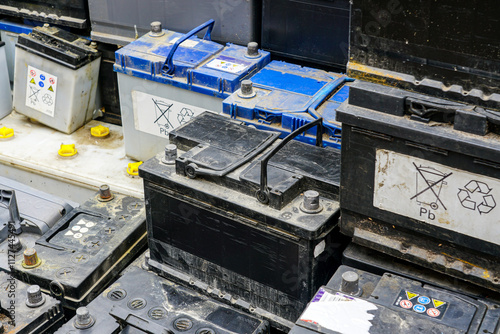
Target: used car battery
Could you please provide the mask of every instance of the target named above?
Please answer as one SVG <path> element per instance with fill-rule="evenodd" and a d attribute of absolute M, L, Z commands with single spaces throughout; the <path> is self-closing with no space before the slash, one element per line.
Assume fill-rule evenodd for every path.
<path fill-rule="evenodd" d="M 449 333 L 497 333 L 500 325 L 500 305 L 486 300 L 478 300 L 436 287 L 388 273 L 381 276 L 346 266 L 341 266 L 326 286 L 321 287 L 295 325 L 290 334 L 323 333 Z"/>
<path fill-rule="evenodd" d="M 8 72 L 6 52 L 6 43 L 0 40 L 0 86 L 0 119 L 4 117 L 9 114 L 12 110 L 12 95 Z"/>
<path fill-rule="evenodd" d="M 495 1 L 460 0 L 449 2 L 427 0 L 419 1 L 411 1 L 359 0 L 352 3 L 348 72 L 349 76 L 436 96 L 449 98 L 487 107 L 497 106 L 500 101 L 500 39 L 497 33 L 499 29 L 499 7 Z"/>
<path fill-rule="evenodd" d="M 50 127 L 65 133 L 72 133 L 91 119 L 94 112 L 98 77 L 100 65 L 100 53 L 89 44 L 92 42 L 58 28 L 46 25 L 42 27 L 35 27 L 30 34 L 20 34 L 16 46 L 14 77 L 14 95 L 13 106 L 16 111 Z"/>
<path fill-rule="evenodd" d="M 500 146 L 499 133 L 500 116 L 497 112 L 470 105 L 441 99 L 372 83 L 357 81 L 351 84 L 349 102 L 342 105 L 337 112 L 337 120 L 343 123 L 342 141 L 349 144 L 342 146 L 341 179 L 346 186 L 340 189 L 342 217 L 341 229 L 357 243 L 482 286 L 500 291 L 500 272 L 497 263 L 500 253 L 500 231 L 498 224 L 500 189 Z"/>
<path fill-rule="evenodd" d="M 98 194 L 70 212 L 53 226 L 41 237 L 36 241 L 34 247 L 25 249 L 20 258 L 16 260 L 11 269 L 12 275 L 29 284 L 38 284 L 44 292 L 48 292 L 62 301 L 65 307 L 74 308 L 87 303 L 98 295 L 136 255 L 142 251 L 146 243 L 145 209 L 143 201 L 136 198 L 111 193 L 108 186 L 102 186 Z"/>
<path fill-rule="evenodd" d="M 188 287 L 183 287 L 144 269 L 139 266 L 131 265 L 124 274 L 88 305 L 77 309 L 76 316 L 71 319 L 56 332 L 60 334 L 73 333 L 148 333 L 153 334 L 166 333 L 229 334 L 235 333 L 252 334 L 269 334 L 269 326 L 267 322 L 203 295 Z"/>
<path fill-rule="evenodd" d="M 65 1 L 59 0 L 48 3 L 34 0 L 0 0 L 0 13 L 5 15 L 27 19 L 42 22 L 46 22 L 54 24 L 82 29 L 88 27 L 90 24 L 88 17 L 87 0 L 79 0 Z"/>
<path fill-rule="evenodd" d="M 98 0 L 89 0 L 89 13 L 92 24 L 91 36 L 92 40 L 113 44 L 126 45 L 149 31 L 149 25 L 151 21 L 158 21 L 166 23 L 166 28 L 173 31 L 186 32 L 190 30 L 192 22 L 203 22 L 212 18 L 221 23 L 214 26 L 212 36 L 215 41 L 229 42 L 243 45 L 253 41 L 259 41 L 260 37 L 261 15 L 261 0 L 237 1 L 230 1 L 208 0 L 203 1 L 191 0 L 171 0 L 149 1 L 139 3 L 133 0 L 109 0 L 105 2 Z"/>
<path fill-rule="evenodd" d="M 60 301 L 42 292 L 39 286 L 35 285 L 28 285 L 16 279 L 5 273 L 0 272 L 0 333 L 32 334 L 53 333 L 53 330 L 62 324 L 64 314 Z"/>
<path fill-rule="evenodd" d="M 211 20 L 185 34 L 162 29 L 160 22 L 152 22 L 152 31 L 117 51 L 114 68 L 118 75 L 118 84 L 126 154 L 132 158 L 144 161 L 152 157 L 168 144 L 168 133 L 204 111 L 222 112 L 222 100 L 238 89 L 241 81 L 248 78 L 270 62 L 270 53 L 258 50 L 257 43 L 250 43 L 248 48 L 232 44 L 222 45 L 211 41 L 211 33 L 215 22 Z M 203 39 L 195 35 L 204 29 L 208 29 Z"/>
<path fill-rule="evenodd" d="M 223 101 L 223 112 L 233 118 L 260 129 L 282 132 L 280 138 L 283 138 L 301 126 L 319 118 L 323 118 L 323 145 L 340 148 L 341 130 L 341 125 L 335 121 L 336 109 L 348 98 L 349 88 L 346 83 L 352 80 L 343 75 L 279 61 L 272 61 L 249 80 L 242 83 L 242 88 Z M 316 127 L 295 138 L 298 140 L 312 144 L 316 143 Z"/>
<path fill-rule="evenodd" d="M 0 176 L 0 220 L 3 224 L 0 227 L 0 271 L 10 272 L 10 265 L 13 265 L 15 261 L 20 259 L 24 250 L 33 247 L 37 239 L 47 232 L 62 218 L 74 208 L 78 207 L 78 204 L 73 202 L 64 200 L 55 196 L 42 192 L 18 182 Z"/>
<path fill-rule="evenodd" d="M 269 320 L 272 326 L 282 329 L 289 329 L 318 287 L 330 277 L 338 263 L 338 256 L 344 245 L 344 239 L 338 232 L 339 150 L 319 147 L 292 140 L 294 136 L 314 126 L 321 126 L 320 118 L 302 127 L 283 140 L 278 139 L 279 133 L 254 129 L 224 117 L 206 112 L 169 134 L 171 143 L 167 145 L 164 156 L 160 154 L 141 165 L 139 172 L 144 181 L 149 245 L 151 256 L 149 263 L 158 272 L 174 280 L 200 287 L 206 293 L 215 289 L 220 291 L 220 295 L 243 300 L 248 310 Z"/>

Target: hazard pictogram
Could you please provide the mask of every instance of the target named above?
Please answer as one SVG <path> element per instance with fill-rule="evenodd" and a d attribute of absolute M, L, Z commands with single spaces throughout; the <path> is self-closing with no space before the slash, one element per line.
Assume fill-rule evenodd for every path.
<path fill-rule="evenodd" d="M 30 70 L 30 74 L 33 78 L 34 77 L 36 76 L 36 72 L 34 70 Z"/>
<path fill-rule="evenodd" d="M 410 198 L 411 200 L 416 199 L 417 203 L 429 205 L 434 210 L 438 209 L 440 205 L 446 210 L 446 207 L 440 197 L 443 186 L 447 184 L 446 179 L 452 175 L 452 173 L 445 173 L 429 166 L 417 166 L 414 162 L 413 164 L 417 171 L 416 178 L 416 184 L 417 192 L 414 196 Z"/>
<path fill-rule="evenodd" d="M 463 207 L 470 210 L 474 211 L 478 210 L 479 214 L 487 214 L 493 210 L 496 206 L 496 202 L 492 194 L 490 194 L 492 190 L 486 183 L 479 181 L 475 180 L 471 180 L 464 188 L 460 188 L 457 195 L 460 202 Z"/>
<path fill-rule="evenodd" d="M 418 296 L 419 296 L 419 294 L 408 291 L 406 291 L 406 295 L 408 299 L 409 300 L 410 300 Z"/>
<path fill-rule="evenodd" d="M 434 299 L 432 299 L 433 304 L 435 308 L 438 308 L 443 305 L 447 303 L 446 302 Z"/>
<path fill-rule="evenodd" d="M 403 308 L 408 309 L 412 308 L 413 304 L 411 301 L 407 300 L 403 300 L 400 302 L 400 306 Z"/>
<path fill-rule="evenodd" d="M 439 316 L 441 312 L 437 309 L 435 308 L 431 308 L 427 310 L 427 314 L 431 317 L 435 317 L 434 318 Z"/>

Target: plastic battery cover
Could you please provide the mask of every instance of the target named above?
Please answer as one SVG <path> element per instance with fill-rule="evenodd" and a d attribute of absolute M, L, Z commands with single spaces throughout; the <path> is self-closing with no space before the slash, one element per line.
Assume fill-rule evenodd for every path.
<path fill-rule="evenodd" d="M 54 330 L 63 323 L 64 314 L 61 302 L 49 295 L 42 292 L 35 287 L 31 287 L 27 284 L 12 277 L 8 274 L 0 272 L 0 298 L 1 302 L 0 309 L 0 325 L 4 333 L 30 334 L 37 333 L 53 333 Z M 29 302 L 32 302 L 29 307 Z"/>
<path fill-rule="evenodd" d="M 115 194 L 110 198 L 103 198 L 98 194 L 62 218 L 47 232 L 37 240 L 33 248 L 36 252 L 40 263 L 36 267 L 28 266 L 26 262 L 26 252 L 16 259 L 12 269 L 12 275 L 30 284 L 36 284 L 62 301 L 65 307 L 74 308 L 87 304 L 101 292 L 136 255 L 140 254 L 146 245 L 145 212 L 143 201 L 133 197 Z"/>
<path fill-rule="evenodd" d="M 476 299 L 472 298 L 388 273 L 381 276 L 346 266 L 341 266 L 326 286 L 321 287 L 297 321 L 296 326 L 289 332 L 293 334 L 332 333 L 447 333 L 493 333 L 498 329 L 500 312 L 499 305 L 484 299 Z"/>
<path fill-rule="evenodd" d="M 500 189 L 500 142 L 498 133 L 500 118 L 497 112 L 472 105 L 437 98 L 372 83 L 357 81 L 351 86 L 349 102 L 342 105 L 337 112 L 337 119 L 343 123 L 343 140 L 350 143 L 341 153 L 341 181 L 350 187 L 342 187 L 340 191 L 342 214 L 342 230 L 360 244 L 482 286 L 498 291 L 500 273 L 496 264 L 500 255 L 498 220 Z M 393 226 L 389 230 L 383 226 Z M 471 270 L 466 263 L 473 265 Z M 369 220 L 374 223 L 365 224 Z"/>
<path fill-rule="evenodd" d="M 228 334 L 236 333 L 253 334 L 269 334 L 269 324 L 265 321 L 239 310 L 235 307 L 228 306 L 218 301 L 216 296 L 207 297 L 189 287 L 184 287 L 133 264 L 132 263 L 119 278 L 108 287 L 87 306 L 88 313 L 94 322 L 91 327 L 78 329 L 78 315 L 72 318 L 55 333 L 60 334 L 65 334 L 69 331 L 76 333 L 98 334 L 105 333 L 151 333 L 168 333 L 175 332 L 209 334 L 213 333 Z"/>
<path fill-rule="evenodd" d="M 353 80 L 341 74 L 300 66 L 279 61 L 273 61 L 250 79 L 253 85 L 253 94 L 246 96 L 239 90 L 224 101 L 223 112 L 233 118 L 260 129 L 281 132 L 281 139 L 301 126 L 319 118 L 323 118 L 323 145 L 340 149 L 341 133 L 341 124 L 335 121 L 336 109 L 348 98 L 349 92 L 348 82 Z M 315 145 L 316 128 L 311 128 L 305 133 L 295 139 Z"/>
<path fill-rule="evenodd" d="M 208 95 L 224 98 L 239 88 L 240 81 L 250 76 L 268 63 L 270 59 L 270 53 L 263 51 L 259 51 L 259 57 L 248 57 L 246 47 L 228 43 L 226 46 L 211 41 L 211 31 L 215 21 L 211 20 L 192 30 L 197 32 L 203 28 L 207 27 L 208 31 L 203 39 L 196 37 L 195 32 L 184 34 L 167 30 L 160 36 L 147 34 L 117 51 L 114 69 L 117 72 L 160 83 L 174 86 Z"/>
<path fill-rule="evenodd" d="M 348 74 L 352 77 L 427 94 L 437 97 L 448 98 L 478 105 L 487 108 L 498 108 L 500 101 L 500 39 L 497 33 L 499 29 L 498 18 L 499 14 L 498 7 L 494 1 L 462 0 L 447 2 L 426 0 L 417 2 L 407 1 L 361 0 L 353 3 L 351 17 Z"/>
<path fill-rule="evenodd" d="M 174 164 L 163 163 L 163 153 L 147 161 L 138 170 L 145 183 L 145 196 L 147 205 L 148 241 L 151 253 L 150 265 L 167 277 L 188 285 L 192 279 L 207 294 L 207 286 L 234 297 L 239 296 L 248 310 L 269 320 L 273 327 L 288 330 L 319 285 L 330 277 L 339 260 L 338 256 L 344 245 L 344 239 L 338 232 L 338 162 L 340 158 L 338 150 L 314 146 L 290 139 L 279 140 L 279 133 L 255 129 L 219 115 L 204 113 L 171 133 L 170 140 L 179 150 Z M 296 131 L 305 131 L 307 127 L 321 124 L 321 120 L 316 120 Z"/>
<path fill-rule="evenodd" d="M 54 225 L 74 208 L 78 207 L 78 204 L 43 192 L 4 177 L 0 177 L 0 216 L 2 222 L 9 222 L 0 227 L 0 271 L 10 272 L 10 266 L 14 261 L 22 258 L 23 251 L 34 246 L 36 240 L 49 231 Z"/>

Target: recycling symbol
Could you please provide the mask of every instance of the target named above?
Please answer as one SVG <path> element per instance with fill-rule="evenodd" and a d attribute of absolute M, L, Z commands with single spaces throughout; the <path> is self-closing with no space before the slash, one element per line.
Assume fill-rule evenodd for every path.
<path fill-rule="evenodd" d="M 494 197 L 489 193 L 493 190 L 485 183 L 480 181 L 472 180 L 463 189 L 459 189 L 458 196 L 462 206 L 467 209 L 475 211 L 476 209 L 481 214 L 487 214 L 493 210 L 497 206 Z"/>

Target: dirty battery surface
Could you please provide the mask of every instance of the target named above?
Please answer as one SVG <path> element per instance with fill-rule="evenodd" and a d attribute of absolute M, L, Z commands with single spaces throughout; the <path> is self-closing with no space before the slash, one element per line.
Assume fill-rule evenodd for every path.
<path fill-rule="evenodd" d="M 63 310 L 60 301 L 46 294 L 41 292 L 39 286 L 30 286 L 18 280 L 13 278 L 8 274 L 0 271 L 0 332 L 5 333 L 28 334 L 48 333 L 53 332 L 53 328 L 60 325 L 63 320 Z"/>
<path fill-rule="evenodd" d="M 265 334 L 269 332 L 269 326 L 267 322 L 223 304 L 205 296 L 189 288 L 183 287 L 157 275 L 141 265 L 146 260 L 143 254 L 139 261 L 135 261 L 123 272 L 122 276 L 86 307 L 80 308 L 75 316 L 55 333 L 67 334 L 69 330 L 73 333 L 128 333 L 132 331 L 136 333 L 152 333 L 156 334 L 178 332 L 204 334 L 226 333 Z"/>
<path fill-rule="evenodd" d="M 290 333 L 294 334 L 319 333 L 438 333 L 496 333 L 500 325 L 500 305 L 484 299 L 475 299 L 453 292 L 388 273 L 378 275 L 346 266 L 341 266 L 327 285 L 320 288 Z"/>
<path fill-rule="evenodd" d="M 74 308 L 91 300 L 143 249 L 146 243 L 145 217 L 144 202 L 136 198 L 115 194 L 110 197 L 109 188 L 70 212 L 53 226 L 40 238 L 36 241 L 34 247 L 25 250 L 12 267 L 12 275 L 29 284 L 37 284 L 45 291 L 62 300 L 65 307 Z"/>
<path fill-rule="evenodd" d="M 305 67 L 279 61 L 273 61 L 250 78 L 252 89 L 245 89 L 245 81 L 242 88 L 223 101 L 223 112 L 233 118 L 260 129 L 281 132 L 281 139 L 301 126 L 319 118 L 323 118 L 323 145 L 332 147 L 340 148 L 341 131 L 341 124 L 335 121 L 336 109 L 348 98 L 349 88 L 346 83 L 352 80 L 341 74 Z M 317 128 L 313 128 L 295 139 L 315 145 Z"/>
<path fill-rule="evenodd" d="M 63 217 L 70 212 L 73 208 L 78 207 L 77 203 L 71 202 L 40 191 L 8 178 L 0 177 L 0 271 L 10 272 L 10 265 L 14 263 L 16 259 L 22 258 L 24 249 L 33 247 L 36 240 L 46 233 Z"/>
<path fill-rule="evenodd" d="M 353 242 L 497 291 L 500 291 L 500 272 L 497 264 L 500 253 L 500 231 L 498 225 L 500 190 L 500 139 L 499 132 L 500 116 L 496 112 L 475 106 L 431 97 L 381 85 L 357 81 L 351 86 L 349 102 L 342 105 L 337 112 L 337 119 L 343 123 L 343 138 L 341 178 L 350 187 L 342 187 L 340 192 L 342 213 L 342 231 L 353 238 Z"/>
<path fill-rule="evenodd" d="M 206 291 L 217 290 L 223 300 L 239 299 L 243 307 L 270 320 L 274 327 L 289 329 L 317 288 L 332 275 L 342 247 L 342 238 L 337 234 L 339 173 L 339 152 L 335 149 L 318 147 L 291 140 L 280 151 L 279 133 L 254 129 L 218 115 L 204 113 L 172 133 L 169 139 L 179 147 L 179 157 L 175 159 L 175 147 L 164 158 L 161 154 L 141 165 L 140 174 L 144 180 L 147 211 L 148 239 L 151 255 L 150 263 L 153 268 L 170 278 Z M 317 121 L 307 126 L 321 124 Z M 265 168 L 261 173 L 263 159 Z"/>

